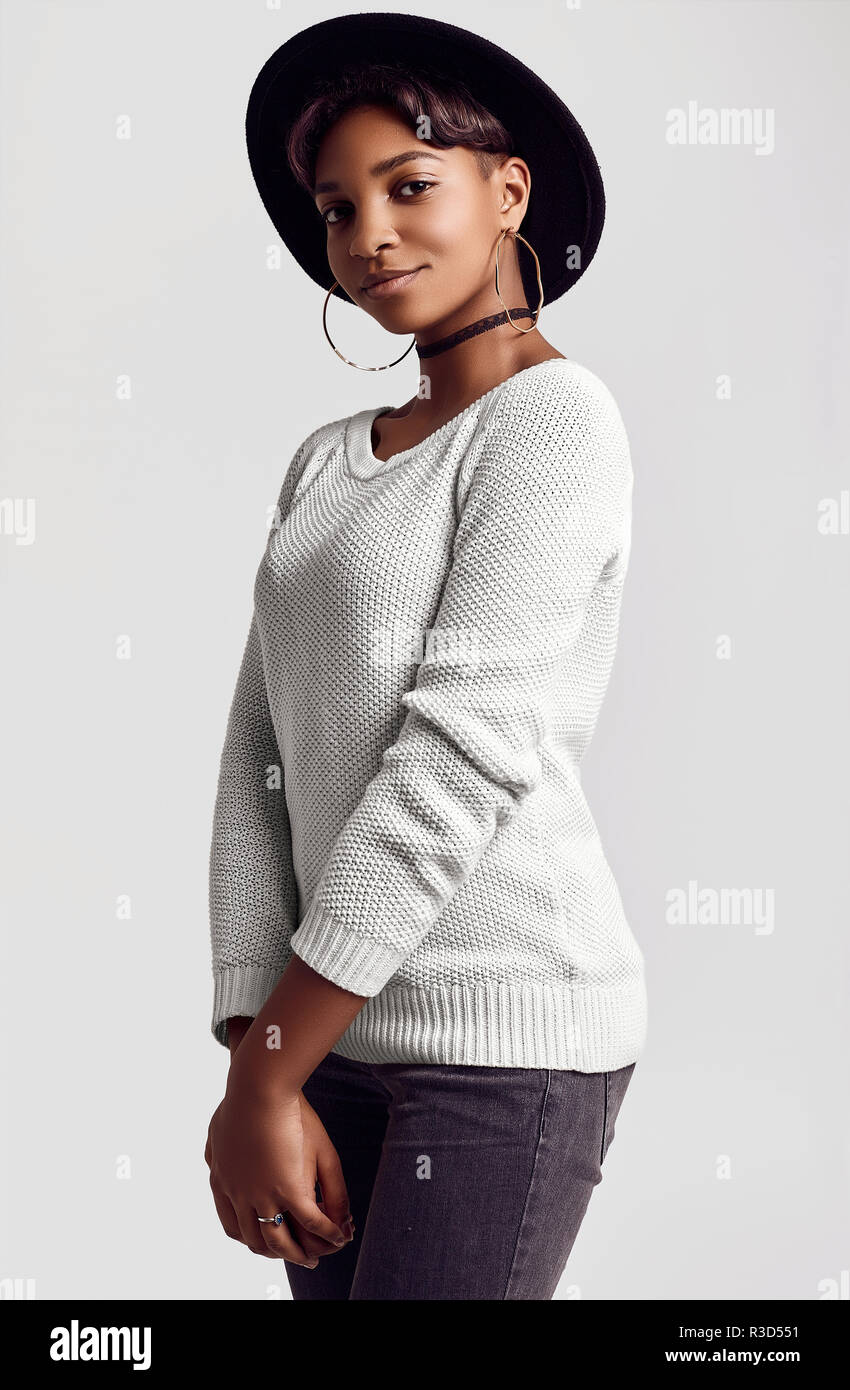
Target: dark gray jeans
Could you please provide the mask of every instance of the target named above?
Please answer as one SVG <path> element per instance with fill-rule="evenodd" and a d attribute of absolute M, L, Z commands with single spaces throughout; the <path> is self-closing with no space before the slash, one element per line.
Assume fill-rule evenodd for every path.
<path fill-rule="evenodd" d="M 572 1248 L 613 1136 L 616 1119 L 636 1063 L 611 1072 L 589 1073 L 567 1070 L 431 1064 L 363 1064 L 330 1052 L 302 1088 L 340 1156 L 355 1226 L 355 1238 L 340 1252 L 321 1256 L 315 1270 L 284 1261 L 294 1300 L 551 1300 Z"/>

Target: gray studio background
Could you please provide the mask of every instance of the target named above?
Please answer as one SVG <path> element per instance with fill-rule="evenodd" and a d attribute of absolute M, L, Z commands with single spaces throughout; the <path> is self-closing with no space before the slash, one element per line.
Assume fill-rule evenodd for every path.
<path fill-rule="evenodd" d="M 206 864 L 218 761 L 270 513 L 294 449 L 317 425 L 371 405 L 401 405 L 416 389 L 415 357 L 379 376 L 353 370 L 334 357 L 321 332 L 322 293 L 281 248 L 251 180 L 242 133 L 248 90 L 267 56 L 299 27 L 356 6 L 249 3 L 5 3 L 0 11 L 2 361 L 3 811 L 2 1281 L 39 1298 L 288 1299 L 285 1271 L 226 1238 L 212 1204 L 203 1154 L 208 1121 L 223 1092 L 228 1056 L 212 1038 Z M 848 380 L 850 376 L 846 60 L 850 21 L 846 3 L 679 0 L 501 4 L 457 1 L 421 10 L 487 35 L 537 69 L 574 110 L 600 157 L 609 209 L 599 253 L 583 281 L 540 318 L 544 336 L 611 386 L 629 431 L 635 476 L 633 544 L 617 661 L 582 781 L 648 969 L 650 1033 L 558 1297 L 592 1299 L 850 1298 L 848 1059 Z M 690 107 L 774 112 L 771 144 L 670 145 L 667 113 Z M 400 341 L 334 300 L 331 331 L 347 355 L 378 363 L 397 355 Z M 701 891 L 706 920 L 676 921 L 671 903 Z"/>

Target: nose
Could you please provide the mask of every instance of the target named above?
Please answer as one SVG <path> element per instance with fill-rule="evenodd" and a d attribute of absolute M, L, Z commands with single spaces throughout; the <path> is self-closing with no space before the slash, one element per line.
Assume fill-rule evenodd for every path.
<path fill-rule="evenodd" d="M 388 209 L 383 199 L 379 198 L 352 211 L 349 222 L 350 236 L 348 251 L 352 258 L 367 261 L 373 260 L 383 248 L 396 245 L 399 237 L 390 223 Z"/>

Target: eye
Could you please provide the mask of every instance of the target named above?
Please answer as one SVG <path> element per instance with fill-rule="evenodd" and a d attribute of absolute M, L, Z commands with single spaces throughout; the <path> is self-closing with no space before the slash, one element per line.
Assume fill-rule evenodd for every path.
<path fill-rule="evenodd" d="M 399 186 L 399 192 L 402 188 L 409 187 L 415 187 L 421 190 L 424 190 L 433 187 L 434 185 L 428 181 L 417 179 L 409 180 Z"/>
<path fill-rule="evenodd" d="M 321 213 L 322 220 L 329 226 L 337 225 L 348 215 L 344 205 L 331 205 Z M 435 186 L 432 182 L 420 179 L 411 179 L 399 185 L 397 190 L 400 194 L 402 189 L 409 187 L 415 189 L 414 197 Z M 332 214 L 340 214 L 339 218 L 331 215 Z M 402 200 L 409 200 L 407 197 Z"/>

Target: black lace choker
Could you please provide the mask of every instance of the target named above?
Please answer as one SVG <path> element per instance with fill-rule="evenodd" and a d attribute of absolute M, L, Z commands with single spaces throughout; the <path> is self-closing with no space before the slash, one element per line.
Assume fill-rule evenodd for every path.
<path fill-rule="evenodd" d="M 429 358 L 447 350 L 460 343 L 509 321 L 507 312 L 503 311 L 479 320 L 455 333 L 433 343 L 422 346 L 416 345 L 416 350 L 420 359 Z M 510 310 L 511 318 L 535 318 L 534 312 L 526 306 Z"/>

